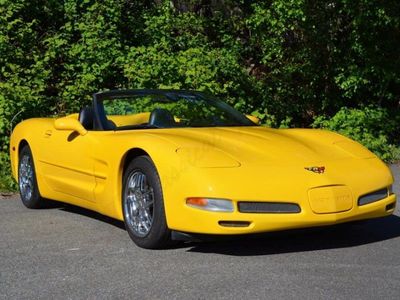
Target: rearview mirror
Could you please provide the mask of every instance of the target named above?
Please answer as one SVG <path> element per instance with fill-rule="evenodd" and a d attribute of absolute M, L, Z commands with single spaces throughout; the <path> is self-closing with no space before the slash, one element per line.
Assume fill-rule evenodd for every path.
<path fill-rule="evenodd" d="M 54 122 L 54 127 L 58 130 L 70 130 L 78 132 L 79 134 L 83 136 L 84 135 L 88 132 L 87 131 L 78 120 L 75 119 L 70 117 L 64 117 L 62 118 L 56 119 Z"/>
<path fill-rule="evenodd" d="M 258 117 L 251 115 L 246 115 L 247 118 L 254 123 L 258 125 L 260 125 L 260 119 Z"/>

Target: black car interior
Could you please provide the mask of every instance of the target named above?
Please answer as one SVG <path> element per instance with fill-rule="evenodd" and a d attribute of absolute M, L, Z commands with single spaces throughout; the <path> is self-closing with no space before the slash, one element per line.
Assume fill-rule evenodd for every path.
<path fill-rule="evenodd" d="M 93 108 L 89 106 L 85 106 L 87 107 L 83 107 L 80 111 L 78 119 L 79 121 L 85 129 L 89 130 L 93 130 L 93 119 L 94 121 L 93 114 Z"/>

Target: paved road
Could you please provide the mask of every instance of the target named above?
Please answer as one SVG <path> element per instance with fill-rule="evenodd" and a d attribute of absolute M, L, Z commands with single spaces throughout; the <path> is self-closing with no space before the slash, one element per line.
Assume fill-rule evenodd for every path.
<path fill-rule="evenodd" d="M 400 209 L 392 216 L 359 224 L 268 234 L 256 237 L 235 239 L 226 241 L 199 243 L 186 243 L 175 249 L 158 251 L 143 250 L 134 245 L 123 228 L 123 224 L 84 210 L 69 206 L 62 206 L 41 210 L 29 210 L 23 207 L 17 196 L 3 197 L 0 202 L 0 299 L 97 299 L 110 298 L 151 299 L 169 298 L 190 299 L 357 299 L 400 299 Z M 400 166 L 391 166 L 397 180 L 394 191 L 400 195 Z"/>

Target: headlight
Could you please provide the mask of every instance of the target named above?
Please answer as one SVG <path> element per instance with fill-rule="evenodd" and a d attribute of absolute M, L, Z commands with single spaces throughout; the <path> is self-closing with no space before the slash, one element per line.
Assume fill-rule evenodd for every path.
<path fill-rule="evenodd" d="M 196 197 L 186 198 L 186 204 L 191 207 L 192 207 L 209 211 L 220 212 L 233 212 L 233 205 L 231 200 L 223 199 L 208 198 Z"/>

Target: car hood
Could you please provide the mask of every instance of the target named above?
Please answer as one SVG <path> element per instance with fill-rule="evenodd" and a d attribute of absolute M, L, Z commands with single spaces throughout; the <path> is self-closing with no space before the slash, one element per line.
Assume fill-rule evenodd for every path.
<path fill-rule="evenodd" d="M 204 128 L 186 128 L 157 130 L 157 135 L 163 137 L 176 145 L 176 153 L 193 165 L 200 167 L 237 167 L 244 164 L 270 164 L 277 163 L 281 165 L 288 164 L 308 164 L 341 159 L 356 158 L 371 158 L 376 156 L 359 144 L 338 134 L 327 131 L 312 129 L 275 129 L 256 126 L 252 127 L 226 127 Z"/>

